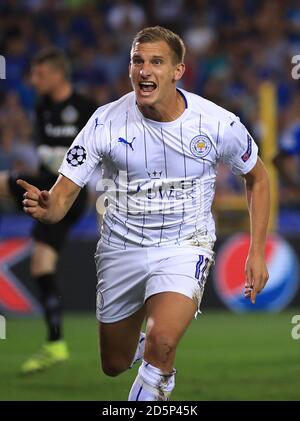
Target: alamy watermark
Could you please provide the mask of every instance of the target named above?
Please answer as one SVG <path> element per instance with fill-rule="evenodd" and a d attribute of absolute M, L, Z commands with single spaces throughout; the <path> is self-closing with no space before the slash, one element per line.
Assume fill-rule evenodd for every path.
<path fill-rule="evenodd" d="M 6 320 L 4 316 L 0 315 L 0 340 L 2 339 L 6 339 Z"/>
<path fill-rule="evenodd" d="M 294 340 L 296 340 L 300 339 L 300 315 L 294 315 L 292 318 L 291 323 L 296 326 L 294 326 L 291 331 L 291 335 Z"/>
<path fill-rule="evenodd" d="M 300 55 L 294 55 L 291 60 L 291 63 L 295 65 L 292 69 L 291 74 L 292 78 L 296 80 L 298 80 L 300 77 Z"/>
<path fill-rule="evenodd" d="M 130 181 L 126 171 L 119 171 L 118 175 L 114 180 L 105 178 L 99 180 L 96 187 L 97 191 L 101 192 L 96 204 L 96 208 L 99 214 L 103 214 L 107 207 L 112 211 L 125 215 L 163 214 L 165 215 L 180 214 L 190 212 L 195 212 L 195 209 L 202 210 L 204 205 L 203 195 L 204 187 L 203 183 L 197 179 L 188 179 L 188 178 L 169 180 L 161 178 L 162 170 L 155 170 L 149 174 L 149 180 L 134 180 Z"/>
<path fill-rule="evenodd" d="M 0 79 L 6 79 L 6 61 L 4 56 L 0 55 Z"/>

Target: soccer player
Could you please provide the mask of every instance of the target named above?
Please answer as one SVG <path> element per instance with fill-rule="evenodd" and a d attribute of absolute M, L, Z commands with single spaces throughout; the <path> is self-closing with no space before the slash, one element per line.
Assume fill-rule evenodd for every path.
<path fill-rule="evenodd" d="M 32 62 L 31 81 L 39 95 L 39 99 L 36 107 L 35 134 L 40 162 L 38 175 L 29 177 L 24 174 L 10 174 L 6 172 L 0 172 L 0 197 L 14 197 L 21 208 L 24 190 L 16 184 L 16 179 L 20 177 L 42 188 L 50 188 L 54 183 L 57 177 L 57 170 L 64 155 L 77 134 L 78 134 L 97 107 L 95 103 L 74 91 L 70 81 L 70 64 L 63 52 L 56 48 L 52 47 L 39 52 Z M 54 364 L 68 359 L 69 353 L 66 343 L 63 338 L 62 325 L 62 311 L 61 296 L 56 284 L 55 277 L 59 252 L 70 228 L 82 214 L 86 204 L 87 194 L 86 189 L 83 189 L 66 217 L 57 224 L 51 227 L 37 221 L 33 229 L 34 246 L 31 263 L 31 275 L 38 284 L 48 332 L 46 342 L 40 351 L 24 363 L 21 368 L 22 373 L 27 374 L 49 367 Z"/>
<path fill-rule="evenodd" d="M 50 191 L 39 189 L 20 179 L 17 183 L 25 189 L 24 212 L 44 223 L 57 223 L 67 212 L 101 158 L 104 166 L 103 182 L 108 187 L 106 212 L 96 254 L 98 283 L 97 288 L 97 317 L 99 321 L 100 349 L 103 372 L 113 377 L 128 369 L 138 358 L 143 360 L 129 394 L 129 400 L 167 400 L 175 384 L 175 353 L 180 340 L 199 309 L 207 274 L 214 259 L 215 230 L 211 210 L 218 161 L 223 161 L 237 174 L 241 175 L 245 180 L 251 223 L 251 244 L 246 264 L 245 296 L 253 303 L 267 281 L 268 276 L 264 254 L 269 208 L 269 190 L 267 173 L 257 154 L 257 147 L 252 138 L 236 116 L 205 99 L 176 87 L 184 72 L 184 45 L 179 36 L 164 28 L 158 26 L 142 29 L 133 40 L 129 70 L 133 91 L 114 102 L 99 108 L 75 140 L 59 169 L 60 175 Z M 146 317 L 146 333 L 139 333 Z"/>

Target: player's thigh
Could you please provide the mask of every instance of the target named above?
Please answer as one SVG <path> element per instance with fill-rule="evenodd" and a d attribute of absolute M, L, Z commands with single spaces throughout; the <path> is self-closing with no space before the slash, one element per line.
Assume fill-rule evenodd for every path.
<path fill-rule="evenodd" d="M 145 308 L 144 306 L 130 316 L 122 320 L 112 323 L 107 323 L 99 322 L 99 330 L 100 352 L 102 361 L 122 358 L 123 359 L 130 364 L 134 356 L 137 346 L 142 325 L 145 315 Z"/>
<path fill-rule="evenodd" d="M 44 274 L 53 273 L 56 269 L 58 257 L 57 251 L 50 245 L 46 243 L 39 241 L 35 241 L 33 248 L 33 252 L 31 258 L 31 272 L 33 276 L 40 276 Z"/>
<path fill-rule="evenodd" d="M 95 257 L 96 271 L 98 280 L 96 294 L 97 305 L 96 308 L 96 316 L 99 322 L 107 324 L 113 324 L 120 321 L 124 321 L 136 313 L 143 307 L 145 299 L 145 294 L 148 270 L 147 261 L 147 252 L 142 248 L 129 248 L 125 251 L 105 244 L 100 240 L 97 246 Z"/>
<path fill-rule="evenodd" d="M 173 247 L 160 250 L 153 250 L 152 271 L 147 283 L 146 294 L 147 335 L 146 346 L 146 350 L 150 348 L 151 343 L 156 345 L 157 350 L 162 346 L 162 342 L 167 343 L 170 349 L 176 348 L 177 344 L 195 315 L 198 313 L 201 302 L 204 289 L 210 266 L 213 260 L 213 252 L 204 248 L 192 247 Z M 155 255 L 159 253 L 159 257 Z"/>
<path fill-rule="evenodd" d="M 146 349 L 152 344 L 153 345 L 159 347 L 161 341 L 168 344 L 171 349 L 175 349 L 181 338 L 193 319 L 197 309 L 197 305 L 195 301 L 183 294 L 175 292 L 162 292 L 149 297 L 146 302 L 146 311 L 147 323 L 146 332 L 147 336 Z"/>

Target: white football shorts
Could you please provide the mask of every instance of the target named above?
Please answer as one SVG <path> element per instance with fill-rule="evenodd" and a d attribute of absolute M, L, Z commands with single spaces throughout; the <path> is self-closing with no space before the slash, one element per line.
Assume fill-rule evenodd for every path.
<path fill-rule="evenodd" d="M 103 244 L 100 239 L 98 243 L 95 258 L 97 274 L 97 298 L 96 313 L 98 321 L 105 323 L 113 323 L 126 318 L 138 311 L 149 297 L 155 294 L 169 291 L 180 293 L 194 300 L 198 309 L 195 316 L 200 312 L 200 306 L 205 284 L 210 267 L 214 260 L 214 252 L 203 247 L 191 246 L 151 247 L 138 248 L 134 247 L 123 250 Z"/>

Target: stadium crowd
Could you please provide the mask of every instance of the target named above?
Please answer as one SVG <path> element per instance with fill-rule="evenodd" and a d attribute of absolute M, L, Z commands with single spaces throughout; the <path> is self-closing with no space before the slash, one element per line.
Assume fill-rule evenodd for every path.
<path fill-rule="evenodd" d="M 300 100 L 299 82 L 291 77 L 292 66 L 291 57 L 300 52 L 300 1 L 260 0 L 157 0 L 150 1 L 114 0 L 7 0 L 0 3 L 0 52 L 6 62 L 6 79 L 0 80 L 0 170 L 11 169 L 34 172 L 38 164 L 33 141 L 32 119 L 35 100 L 35 94 L 29 80 L 31 59 L 38 50 L 51 45 L 58 46 L 68 54 L 73 65 L 72 81 L 78 90 L 93 98 L 101 105 L 118 98 L 131 89 L 127 71 L 130 42 L 134 34 L 144 26 L 161 24 L 177 32 L 183 37 L 187 47 L 186 63 L 187 69 L 180 87 L 201 95 L 234 112 L 250 130 L 255 139 L 259 141 L 261 129 L 258 116 L 258 91 L 261 81 L 270 80 L 276 85 L 279 111 L 278 126 L 280 134 L 299 122 Z M 224 192 L 240 192 L 243 185 L 222 168 L 223 173 L 219 180 L 219 188 Z"/>

